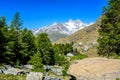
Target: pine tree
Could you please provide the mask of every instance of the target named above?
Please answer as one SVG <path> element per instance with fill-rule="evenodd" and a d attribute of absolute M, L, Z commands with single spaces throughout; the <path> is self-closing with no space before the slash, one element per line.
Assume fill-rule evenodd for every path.
<path fill-rule="evenodd" d="M 4 16 L 0 17 L 0 63 L 5 62 L 5 57 L 4 53 L 6 52 L 6 48 L 7 38 L 7 32 L 8 30 L 7 29 L 6 20 Z"/>
<path fill-rule="evenodd" d="M 20 34 L 21 38 L 19 39 L 23 40 L 20 42 L 25 45 L 22 46 L 26 48 L 22 50 L 26 50 L 26 54 L 25 51 L 23 55 L 24 55 L 24 56 L 22 60 L 24 61 L 21 63 L 27 63 L 30 59 L 30 57 L 34 55 L 37 51 L 35 41 L 35 37 L 32 33 L 32 32 L 28 30 L 26 28 L 21 31 L 21 36 Z"/>
<path fill-rule="evenodd" d="M 52 46 L 52 44 L 49 38 L 48 39 L 48 35 L 46 33 L 42 33 L 38 35 L 37 40 L 37 48 L 38 52 L 40 52 L 42 59 L 42 63 L 46 65 L 53 65 L 54 63 L 54 52 Z"/>
<path fill-rule="evenodd" d="M 16 12 L 11 22 L 11 23 L 8 33 L 8 42 L 7 43 L 5 57 L 6 55 L 6 61 L 11 64 L 15 65 L 16 64 L 20 64 L 24 62 L 23 59 L 25 58 L 26 54 L 24 53 L 27 53 L 28 45 L 27 44 L 22 42 L 22 38 L 21 33 L 22 29 L 21 31 L 22 23 L 22 22 L 19 12 Z"/>
<path fill-rule="evenodd" d="M 99 32 L 100 36 L 98 40 L 99 45 L 98 50 L 98 54 L 103 56 L 107 56 L 108 57 L 118 55 L 119 57 L 120 53 L 120 46 L 119 48 L 120 44 L 120 3 L 119 5 L 120 1 L 120 0 L 109 0 L 108 5 L 108 6 L 104 8 L 104 12 L 103 13 L 101 25 L 99 29 Z"/>

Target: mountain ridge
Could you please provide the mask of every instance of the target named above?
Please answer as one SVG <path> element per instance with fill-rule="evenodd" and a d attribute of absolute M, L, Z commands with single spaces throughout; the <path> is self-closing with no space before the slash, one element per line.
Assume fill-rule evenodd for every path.
<path fill-rule="evenodd" d="M 90 24 L 85 23 L 78 19 L 76 20 L 69 19 L 67 22 L 61 23 L 56 23 L 56 22 L 51 25 L 43 27 L 37 28 L 38 29 L 33 29 L 32 31 L 34 35 L 38 35 L 39 33 L 43 33 L 43 32 L 47 33 L 52 42 L 53 42 L 61 38 L 68 37 L 66 36 L 70 35 L 75 32 L 79 30 L 84 28 L 85 27 L 90 25 L 94 23 L 88 23 Z"/>

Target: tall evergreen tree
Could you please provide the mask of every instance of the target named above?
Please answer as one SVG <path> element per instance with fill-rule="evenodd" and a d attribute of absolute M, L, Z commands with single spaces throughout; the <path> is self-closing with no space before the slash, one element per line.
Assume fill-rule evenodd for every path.
<path fill-rule="evenodd" d="M 4 54 L 6 50 L 7 36 L 7 29 L 6 20 L 4 16 L 0 17 L 0 63 L 4 62 L 5 58 L 5 55 Z"/>
<path fill-rule="evenodd" d="M 27 53 L 27 47 L 28 47 L 26 43 L 22 43 L 21 30 L 22 22 L 19 12 L 16 12 L 14 16 L 12 21 L 11 22 L 11 23 L 10 27 L 9 30 L 8 34 L 9 32 L 8 42 L 6 48 L 7 50 L 5 56 L 6 54 L 6 59 L 8 62 L 9 63 L 14 64 L 18 63 L 16 64 L 21 64 L 23 62 L 23 58 L 26 54 L 24 53 Z"/>
<path fill-rule="evenodd" d="M 7 41 L 8 39 L 6 46 L 5 58 L 6 62 L 14 65 L 18 65 L 19 66 L 21 64 L 25 64 L 29 61 L 31 56 L 36 53 L 36 45 L 34 39 L 35 41 L 35 38 L 31 31 L 27 30 L 28 29 L 23 29 L 21 28 L 22 24 L 22 21 L 20 16 L 18 12 L 16 12 L 16 14 L 14 16 L 12 22 L 11 20 L 11 24 L 8 30 L 8 34 Z"/>
<path fill-rule="evenodd" d="M 101 55 L 109 57 L 111 56 L 118 55 L 119 57 L 120 53 L 120 0 L 109 0 L 108 2 L 108 6 L 105 7 L 103 13 L 101 25 L 99 29 L 99 32 L 100 36 L 98 40 L 99 45 L 98 50 L 98 54 Z"/>
<path fill-rule="evenodd" d="M 23 54 L 25 55 L 23 59 L 24 63 L 27 63 L 30 59 L 30 57 L 34 55 L 37 51 L 35 41 L 35 37 L 32 32 L 28 30 L 26 28 L 22 30 L 21 33 L 21 37 L 22 41 L 21 42 L 27 45 L 25 46 L 27 47 L 23 46 L 27 49 L 27 52 Z"/>
<path fill-rule="evenodd" d="M 38 51 L 41 55 L 42 59 L 42 63 L 46 65 L 50 65 L 54 64 L 54 50 L 53 52 L 52 44 L 49 38 L 48 39 L 48 35 L 46 33 L 42 33 L 38 35 L 37 40 L 37 49 Z"/>

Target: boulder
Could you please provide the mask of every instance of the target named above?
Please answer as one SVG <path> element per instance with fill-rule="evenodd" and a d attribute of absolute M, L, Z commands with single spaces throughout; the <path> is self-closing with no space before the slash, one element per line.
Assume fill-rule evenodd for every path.
<path fill-rule="evenodd" d="M 4 74 L 10 74 L 17 75 L 17 73 L 21 70 L 16 68 L 10 67 L 2 72 L 4 72 Z"/>
<path fill-rule="evenodd" d="M 29 72 L 31 73 L 27 75 L 26 80 L 42 80 L 43 77 L 43 73 L 39 72 Z"/>
<path fill-rule="evenodd" d="M 25 67 L 23 68 L 32 69 L 33 65 L 28 64 L 23 66 Z"/>
<path fill-rule="evenodd" d="M 22 74 L 29 74 L 29 71 L 25 70 L 12 67 L 10 67 L 6 69 L 2 69 L 2 73 L 7 74 L 19 75 Z"/>
<path fill-rule="evenodd" d="M 54 74 L 62 76 L 60 75 L 62 75 L 62 71 L 63 71 L 62 67 L 55 67 L 57 68 L 52 67 L 51 70 Z"/>
<path fill-rule="evenodd" d="M 68 70 L 67 74 L 68 72 L 68 74 L 73 76 L 76 77 L 77 80 L 116 80 L 116 78 L 120 78 L 120 60 L 118 59 L 113 59 L 101 58 L 98 57 L 94 58 L 88 58 L 81 60 L 77 61 L 77 63 L 72 63 Z"/>
<path fill-rule="evenodd" d="M 63 80 L 60 78 L 50 76 L 46 76 L 43 80 Z"/>

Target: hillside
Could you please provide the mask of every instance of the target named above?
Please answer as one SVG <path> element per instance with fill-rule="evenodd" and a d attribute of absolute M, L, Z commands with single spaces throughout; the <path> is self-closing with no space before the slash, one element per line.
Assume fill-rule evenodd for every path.
<path fill-rule="evenodd" d="M 93 24 L 80 30 L 65 38 L 62 38 L 55 42 L 55 43 L 59 44 L 60 43 L 64 44 L 67 43 L 75 42 L 74 43 L 73 47 L 76 48 L 77 48 L 77 50 L 81 53 L 87 53 L 85 54 L 90 53 L 87 51 L 90 51 L 92 53 L 96 53 L 96 48 L 94 48 L 92 47 L 98 43 L 96 42 L 98 38 L 99 34 L 98 33 L 98 28 L 100 24 L 101 18 L 100 18 L 96 21 L 97 22 Z M 93 56 L 95 55 L 90 54 Z"/>

